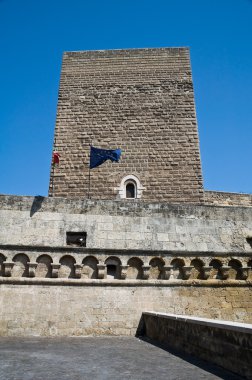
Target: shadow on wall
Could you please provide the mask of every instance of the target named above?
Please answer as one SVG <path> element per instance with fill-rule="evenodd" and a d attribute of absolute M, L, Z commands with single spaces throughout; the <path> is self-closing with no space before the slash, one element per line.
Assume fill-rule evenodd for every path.
<path fill-rule="evenodd" d="M 45 198 L 44 196 L 35 196 L 34 198 L 30 212 L 30 217 L 31 217 L 37 212 L 41 209 L 43 202 Z"/>
<path fill-rule="evenodd" d="M 202 369 L 210 374 L 217 376 L 221 379 L 226 380 L 238 380 L 243 378 L 228 370 L 208 361 L 202 359 L 192 354 L 191 356 L 189 353 L 183 352 L 183 350 L 176 349 L 173 344 L 172 339 L 175 337 L 171 337 L 170 343 L 167 341 L 160 342 L 157 335 L 156 339 L 148 338 L 144 318 L 142 313 L 135 336 L 139 339 L 163 350 L 189 363 Z"/>
<path fill-rule="evenodd" d="M 144 342 L 146 342 L 165 351 L 170 353 L 170 354 L 183 360 L 184 361 L 205 371 L 209 374 L 209 378 L 213 376 L 210 375 L 218 376 L 216 377 L 223 380 L 240 380 L 245 378 L 239 376 L 224 369 L 216 365 L 199 358 L 190 355 L 177 350 L 170 346 L 160 343 L 149 338 L 145 336 L 137 336 L 138 339 Z"/>

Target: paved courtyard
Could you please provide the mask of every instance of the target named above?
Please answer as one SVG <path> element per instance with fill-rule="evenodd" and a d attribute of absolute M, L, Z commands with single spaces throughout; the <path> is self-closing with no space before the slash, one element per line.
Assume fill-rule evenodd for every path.
<path fill-rule="evenodd" d="M 74 380 L 81 379 L 104 380 L 122 380 L 133 379 L 137 380 L 162 379 L 176 380 L 219 379 L 233 380 L 241 378 L 224 371 L 219 368 L 201 361 L 197 361 L 189 357 L 180 357 L 147 342 L 133 337 L 87 337 L 83 338 L 0 338 L 0 380 L 62 380 L 69 379 Z"/>

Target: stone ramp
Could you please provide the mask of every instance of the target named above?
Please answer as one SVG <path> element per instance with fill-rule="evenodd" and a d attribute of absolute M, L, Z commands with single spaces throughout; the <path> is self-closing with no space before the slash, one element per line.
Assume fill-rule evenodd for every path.
<path fill-rule="evenodd" d="M 85 379 L 102 380 L 125 380 L 129 379 L 140 380 L 168 379 L 173 380 L 218 379 L 235 380 L 241 378 L 208 363 L 188 356 L 177 355 L 152 344 L 148 341 L 130 337 L 99 337 L 45 338 L 8 338 L 0 338 L 0 380 L 44 380 L 48 379 L 73 380 Z"/>

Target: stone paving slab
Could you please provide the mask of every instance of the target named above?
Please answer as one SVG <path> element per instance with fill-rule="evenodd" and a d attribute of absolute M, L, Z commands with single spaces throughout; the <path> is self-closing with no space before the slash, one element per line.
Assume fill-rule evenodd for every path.
<path fill-rule="evenodd" d="M 99 380 L 150 380 L 166 379 L 173 380 L 202 380 L 206 379 L 213 380 L 219 379 L 236 380 L 241 378 L 208 363 L 185 356 L 179 356 L 143 340 L 131 337 L 106 337 L 38 338 L 6 338 L 0 338 L 0 380 L 70 380 L 88 379 Z"/>

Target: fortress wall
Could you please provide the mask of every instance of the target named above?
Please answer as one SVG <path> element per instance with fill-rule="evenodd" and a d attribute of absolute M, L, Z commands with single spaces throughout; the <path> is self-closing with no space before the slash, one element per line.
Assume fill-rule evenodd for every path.
<path fill-rule="evenodd" d="M 120 202 L 36 197 L 0 196 L 0 335 L 80 335 L 101 334 L 134 335 L 142 313 L 146 310 L 246 322 L 252 322 L 251 258 L 252 250 L 248 236 L 252 236 L 252 209 L 248 207 L 226 207 L 135 202 Z M 87 248 L 77 248 L 66 245 L 65 231 L 87 231 Z M 121 263 L 119 279 L 107 277 L 106 261 L 109 256 L 118 257 Z M 86 257 L 92 255 L 97 259 L 97 278 L 90 278 L 83 264 Z M 160 267 L 151 267 L 151 260 L 156 257 Z M 220 266 L 211 268 L 211 261 L 214 257 Z M 132 256 L 138 259 L 138 265 L 128 262 Z M 180 258 L 179 265 L 173 263 L 173 258 Z M 201 259 L 203 272 L 197 267 Z M 199 261 L 192 267 L 194 258 Z M 48 274 L 52 260 L 50 277 Z"/>
<path fill-rule="evenodd" d="M 252 253 L 251 244 L 252 230 L 252 209 L 243 207 L 224 207 L 193 205 L 182 205 L 162 203 L 120 202 L 35 197 L 7 196 L 1 195 L 0 200 L 0 244 L 8 244 L 54 246 L 66 246 L 66 231 L 87 231 L 87 247 L 92 248 L 115 249 L 194 251 L 245 252 Z"/>
<path fill-rule="evenodd" d="M 54 178 L 54 196 L 71 197 L 87 197 L 88 191 L 89 144 L 106 149 L 122 148 L 121 162 L 116 164 L 109 161 L 91 171 L 91 192 L 96 199 L 117 199 L 118 189 L 123 178 L 128 175 L 136 175 L 144 189 L 141 197 L 146 201 L 199 202 L 203 199 L 202 179 L 197 126 L 189 52 L 188 48 L 155 48 L 153 49 L 138 49 L 68 52 L 64 53 L 61 75 L 55 133 L 55 146 L 60 154 L 60 164 L 51 173 L 50 194 L 52 194 L 52 178 Z"/>
<path fill-rule="evenodd" d="M 204 191 L 204 202 L 205 204 L 214 205 L 231 206 L 252 207 L 252 194 L 234 193 L 225 192 L 217 191 Z"/>
<path fill-rule="evenodd" d="M 43 336 L 66 335 L 135 335 L 142 312 L 148 310 L 159 312 L 193 315 L 195 316 L 245 322 L 252 322 L 252 289 L 248 286 L 220 286 L 198 287 L 172 286 L 168 287 L 158 286 L 139 286 L 135 285 L 121 286 L 102 285 L 92 286 L 68 286 L 22 285 L 0 284 L 0 336 L 18 336 L 39 335 Z"/>
<path fill-rule="evenodd" d="M 186 315 L 182 316 L 174 314 L 147 312 L 143 314 L 143 326 L 142 333 L 151 340 L 180 352 L 186 353 L 218 365 L 247 379 L 251 379 L 252 367 L 251 359 L 252 341 L 252 324 L 248 324 L 233 322 L 229 322 L 204 318 L 197 318 Z"/>

